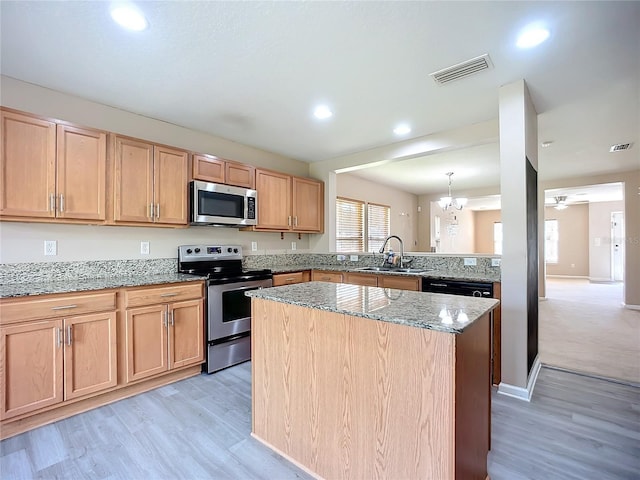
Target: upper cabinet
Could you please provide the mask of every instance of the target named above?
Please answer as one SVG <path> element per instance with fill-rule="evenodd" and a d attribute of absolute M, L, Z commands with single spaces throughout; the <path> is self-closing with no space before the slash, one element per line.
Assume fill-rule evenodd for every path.
<path fill-rule="evenodd" d="M 311 233 L 322 233 L 324 224 L 324 184 L 316 180 L 292 176 L 277 172 L 260 169 L 256 169 L 255 176 L 258 195 L 258 225 L 253 229 L 268 231 Z"/>
<path fill-rule="evenodd" d="M 253 189 L 255 188 L 255 167 L 223 159 L 215 156 L 202 154 L 193 154 L 193 170 L 192 175 L 194 179 L 215 183 L 225 184 Z"/>
<path fill-rule="evenodd" d="M 115 169 L 114 182 L 114 221 L 124 223 L 132 223 L 178 225 L 187 225 L 188 152 L 157 145 L 126 137 L 114 136 L 113 143 Z"/>
<path fill-rule="evenodd" d="M 12 111 L 2 110 L 1 117 L 0 183 L 2 190 L 0 201 L 0 215 L 7 218 L 44 219 L 62 218 L 66 219 L 103 222 L 106 218 L 106 159 L 107 135 L 104 131 L 78 127 Z"/>

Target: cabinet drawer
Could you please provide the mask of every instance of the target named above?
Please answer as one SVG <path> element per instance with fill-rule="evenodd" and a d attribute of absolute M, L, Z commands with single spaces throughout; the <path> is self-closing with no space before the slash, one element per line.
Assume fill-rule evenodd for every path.
<path fill-rule="evenodd" d="M 308 270 L 303 272 L 297 272 L 278 274 L 273 275 L 273 286 L 276 286 L 292 284 L 307 282 L 309 281 L 309 274 Z"/>
<path fill-rule="evenodd" d="M 342 273 L 338 272 L 320 271 L 312 271 L 312 280 L 317 281 L 330 282 L 339 283 L 343 282 Z"/>
<path fill-rule="evenodd" d="M 372 274 L 367 274 L 347 273 L 345 283 L 366 286 L 374 286 L 374 287 L 378 285 L 378 279 L 376 275 Z"/>
<path fill-rule="evenodd" d="M 128 308 L 147 305 L 152 305 L 164 303 L 168 303 L 190 299 L 199 298 L 203 296 L 203 284 L 199 282 L 185 284 L 176 284 L 167 286 L 135 289 L 129 289 L 125 291 L 125 307 Z"/>
<path fill-rule="evenodd" d="M 384 288 L 389 288 L 405 290 L 418 291 L 420 290 L 420 277 L 404 277 L 389 275 L 378 275 L 378 286 Z"/>
<path fill-rule="evenodd" d="M 1 320 L 2 324 L 14 323 L 28 320 L 75 316 L 85 313 L 116 310 L 116 292 L 107 293 L 97 293 L 59 296 L 33 297 L 17 300 L 3 300 L 0 304 L 2 313 Z"/>

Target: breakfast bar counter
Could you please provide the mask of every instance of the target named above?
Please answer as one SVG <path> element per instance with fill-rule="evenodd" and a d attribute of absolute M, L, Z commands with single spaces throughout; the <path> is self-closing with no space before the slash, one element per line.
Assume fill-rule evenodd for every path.
<path fill-rule="evenodd" d="M 490 311 L 498 305 L 497 300 L 319 282 L 312 282 L 250 291 L 252 307 L 252 435 L 317 478 L 486 479 L 486 462 L 490 444 Z"/>

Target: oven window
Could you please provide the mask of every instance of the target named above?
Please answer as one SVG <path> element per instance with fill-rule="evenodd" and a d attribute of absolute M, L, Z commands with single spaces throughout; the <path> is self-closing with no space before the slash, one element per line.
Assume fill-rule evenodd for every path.
<path fill-rule="evenodd" d="M 198 215 L 207 216 L 214 216 L 234 218 L 244 218 L 244 209 L 245 197 L 240 195 L 236 195 L 225 193 L 219 193 L 199 190 L 198 195 Z"/>
<path fill-rule="evenodd" d="M 251 299 L 243 294 L 249 290 L 253 290 L 253 288 L 248 289 L 231 290 L 222 293 L 222 301 L 223 323 L 230 322 L 241 319 L 247 318 L 251 316 Z"/>

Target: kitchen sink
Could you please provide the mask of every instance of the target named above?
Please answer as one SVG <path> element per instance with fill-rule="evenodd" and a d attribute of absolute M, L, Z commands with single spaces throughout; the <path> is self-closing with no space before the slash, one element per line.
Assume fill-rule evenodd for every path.
<path fill-rule="evenodd" d="M 420 273 L 427 272 L 429 269 L 411 268 L 401 268 L 379 267 L 364 267 L 356 269 L 357 271 L 382 272 L 388 272 L 411 273 Z"/>

